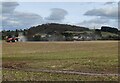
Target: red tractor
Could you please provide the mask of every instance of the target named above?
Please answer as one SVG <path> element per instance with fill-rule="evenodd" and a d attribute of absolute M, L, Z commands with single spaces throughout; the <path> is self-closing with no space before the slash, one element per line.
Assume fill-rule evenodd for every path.
<path fill-rule="evenodd" d="M 7 37 L 6 42 L 17 42 L 18 40 L 18 38 L 16 37 L 10 37 L 12 38 L 8 38 Z"/>

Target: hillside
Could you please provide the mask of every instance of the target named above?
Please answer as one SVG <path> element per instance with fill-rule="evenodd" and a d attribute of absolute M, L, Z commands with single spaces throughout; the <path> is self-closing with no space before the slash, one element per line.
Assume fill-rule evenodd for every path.
<path fill-rule="evenodd" d="M 30 41 L 71 41 L 75 40 L 79 41 L 84 40 L 119 40 L 120 38 L 120 32 L 117 28 L 106 26 L 102 26 L 101 29 L 91 29 L 84 27 L 72 25 L 65 24 L 49 23 L 48 24 L 44 24 L 36 26 L 30 27 L 29 29 L 19 30 L 16 29 L 16 31 L 9 31 L 11 30 L 6 31 L 2 31 L 2 39 L 6 39 L 7 35 L 10 39 L 10 37 L 18 37 L 21 32 L 25 37 L 26 35 L 27 40 Z"/>
<path fill-rule="evenodd" d="M 63 24 L 51 23 L 49 24 L 45 24 L 39 25 L 35 27 L 30 27 L 32 28 L 28 29 L 28 34 L 32 34 L 30 35 L 37 33 L 42 33 L 51 34 L 55 32 L 57 32 L 61 33 L 67 31 L 88 31 L 89 29 L 85 27 L 76 26 L 72 25 Z"/>

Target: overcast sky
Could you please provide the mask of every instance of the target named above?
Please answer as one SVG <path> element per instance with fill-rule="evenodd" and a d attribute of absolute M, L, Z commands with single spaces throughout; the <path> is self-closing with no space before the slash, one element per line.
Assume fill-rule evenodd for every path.
<path fill-rule="evenodd" d="M 3 29 L 9 30 L 9 29 L 13 30 L 18 29 L 30 28 L 32 26 L 36 26 L 45 23 L 58 23 L 75 25 L 80 26 L 84 26 L 90 28 L 99 28 L 104 25 L 108 25 L 113 27 L 117 27 L 118 25 L 118 3 L 112 2 L 3 2 L 2 5 L 2 15 L 0 15 L 0 19 L 2 19 L 2 23 Z"/>

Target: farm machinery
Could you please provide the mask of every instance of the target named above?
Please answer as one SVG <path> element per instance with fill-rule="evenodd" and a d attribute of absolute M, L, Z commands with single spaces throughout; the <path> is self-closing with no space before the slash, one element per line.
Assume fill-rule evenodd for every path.
<path fill-rule="evenodd" d="M 17 42 L 19 38 L 17 37 L 11 37 L 9 38 L 10 37 L 6 38 L 6 42 Z"/>

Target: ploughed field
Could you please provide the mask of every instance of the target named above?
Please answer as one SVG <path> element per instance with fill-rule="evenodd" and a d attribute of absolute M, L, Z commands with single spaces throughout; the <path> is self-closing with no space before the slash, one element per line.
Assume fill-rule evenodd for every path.
<path fill-rule="evenodd" d="M 58 81 L 65 81 L 69 80 L 77 81 L 75 80 L 90 81 L 102 81 L 100 80 L 109 81 L 116 81 L 118 80 L 118 76 L 113 74 L 118 74 L 118 41 L 73 41 L 71 42 L 21 42 L 11 43 L 3 42 L 2 47 L 2 62 L 3 72 L 2 70 L 3 76 L 3 80 L 12 81 L 29 81 L 27 80 L 36 81 L 53 81 L 51 80 Z M 63 71 L 67 71 L 66 73 Z"/>

